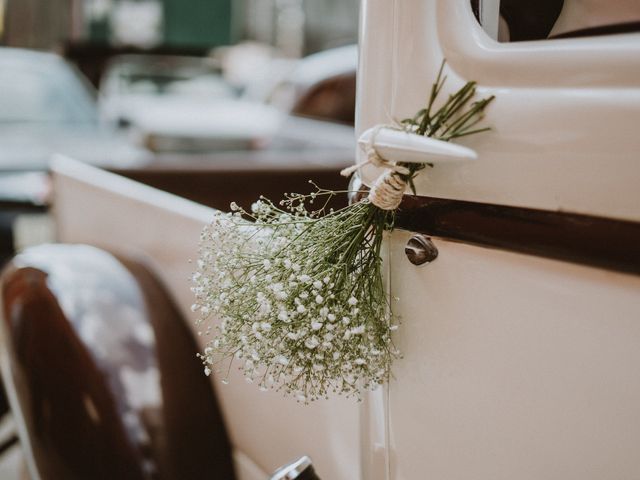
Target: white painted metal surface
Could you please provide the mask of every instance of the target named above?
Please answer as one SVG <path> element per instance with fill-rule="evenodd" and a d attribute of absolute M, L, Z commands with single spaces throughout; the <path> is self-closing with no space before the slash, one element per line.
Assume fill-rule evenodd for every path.
<path fill-rule="evenodd" d="M 357 133 L 361 133 L 375 125 L 412 116 L 425 103 L 443 57 L 448 60 L 446 93 L 453 91 L 468 80 L 477 80 L 481 95 L 497 95 L 487 112 L 486 123 L 493 127 L 493 132 L 461 139 L 459 143 L 478 152 L 478 161 L 431 169 L 417 178 L 418 193 L 431 196 L 608 216 L 618 218 L 640 220 L 637 153 L 640 149 L 640 137 L 634 132 L 640 121 L 640 34 L 503 44 L 491 40 L 474 19 L 468 0 L 366 0 L 362 4 L 361 49 L 358 83 Z M 380 173 L 373 166 L 364 169 L 364 180 L 369 183 Z"/>
<path fill-rule="evenodd" d="M 401 300 L 394 305 L 403 322 L 395 341 L 405 357 L 396 363 L 389 397 L 390 477 L 395 480 L 427 479 L 522 480 L 572 480 L 637 478 L 640 474 L 637 446 L 640 442 L 640 309 L 640 277 L 626 275 L 435 239 L 440 257 L 430 265 L 416 268 L 407 261 L 403 251 L 410 234 L 397 232 L 391 244 L 392 290 Z"/>
<path fill-rule="evenodd" d="M 197 244 L 202 227 L 210 220 L 213 210 L 200 205 L 74 161 L 58 160 L 54 165 L 55 216 L 58 228 L 58 241 L 70 243 L 87 243 L 125 254 L 144 256 L 162 277 L 187 318 L 195 320 L 190 310 L 193 299 L 189 281 L 193 268 L 189 260 L 197 258 Z M 247 384 L 241 374 L 233 369 L 228 386 L 212 377 L 235 452 L 234 457 L 240 480 L 263 480 L 278 467 L 305 454 L 310 456 L 323 479 L 348 480 L 360 478 L 359 454 L 360 450 L 358 404 L 352 400 L 334 399 L 305 406 L 274 392 L 260 392 L 256 386 Z M 195 329 L 193 320 L 190 324 Z"/>
<path fill-rule="evenodd" d="M 639 478 L 640 464 L 635 450 L 640 441 L 640 278 L 561 262 L 434 239 L 440 255 L 433 263 L 416 268 L 408 262 L 403 251 L 410 234 L 396 231 L 388 242 L 391 294 L 401 299 L 392 305 L 403 321 L 396 340 L 405 357 L 394 365 L 395 378 L 386 393 L 376 392 L 363 409 L 363 477 L 369 480 L 458 479 L 490 480 Z M 361 51 L 358 80 L 357 133 L 413 115 L 425 102 L 443 57 L 448 60 L 446 89 L 453 91 L 469 80 L 478 80 L 480 95 L 496 95 L 485 120 L 494 131 L 459 141 L 478 153 L 478 161 L 436 166 L 415 179 L 419 195 L 587 214 L 638 221 L 640 217 L 640 137 L 634 132 L 640 117 L 640 34 L 562 40 L 500 44 L 488 37 L 474 19 L 468 0 L 364 0 L 362 4 Z M 381 171 L 371 166 L 364 168 L 364 181 L 370 185 Z"/>

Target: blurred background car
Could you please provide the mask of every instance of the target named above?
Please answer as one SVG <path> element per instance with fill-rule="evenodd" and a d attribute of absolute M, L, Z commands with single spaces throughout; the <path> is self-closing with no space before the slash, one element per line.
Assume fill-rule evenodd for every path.
<path fill-rule="evenodd" d="M 356 44 L 351 44 L 329 49 L 305 57 L 297 62 L 292 70 L 274 89 L 270 96 L 270 101 L 294 115 L 350 125 L 354 124 L 356 81 L 356 74 L 358 58 L 358 48 Z"/>
<path fill-rule="evenodd" d="M 12 253 L 15 242 L 13 224 L 18 215 L 27 211 L 41 212 L 46 209 L 48 201 L 48 178 L 46 172 L 48 163 L 54 154 L 64 154 L 95 165 L 107 165 L 130 166 L 138 164 L 150 156 L 147 150 L 133 145 L 122 135 L 115 130 L 100 123 L 94 93 L 91 86 L 73 66 L 56 54 L 22 49 L 0 47 L 0 263 Z"/>
<path fill-rule="evenodd" d="M 135 123 L 138 114 L 147 107 L 172 100 L 176 98 L 184 102 L 195 102 L 238 97 L 238 92 L 221 77 L 221 68 L 213 58 L 170 55 L 137 55 L 123 55 L 114 57 L 107 66 L 100 82 L 99 105 L 102 120 L 122 126 L 127 126 Z"/>
<path fill-rule="evenodd" d="M 113 58 L 107 67 L 100 82 L 99 105 L 101 118 L 109 124 L 122 128 L 129 128 L 137 132 L 141 142 L 155 151 L 201 151 L 232 148 L 248 148 L 244 138 L 234 134 L 236 130 L 228 127 L 228 118 L 234 114 L 235 102 L 224 102 L 238 97 L 239 92 L 223 79 L 219 65 L 213 58 L 169 55 L 121 55 Z M 226 122 L 216 123 L 216 118 L 222 118 Z"/>
<path fill-rule="evenodd" d="M 258 148 L 262 139 L 272 136 L 280 123 L 280 112 L 272 107 L 240 98 L 240 91 L 225 80 L 218 64 L 212 57 L 198 57 L 155 55 L 125 55 L 115 57 L 108 66 L 100 83 L 99 103 L 101 118 L 109 124 L 124 129 L 129 129 L 138 142 L 155 152 L 201 152 L 225 150 L 242 150 Z"/>
<path fill-rule="evenodd" d="M 287 59 L 252 45 L 241 45 L 223 49 L 223 77 L 241 93 L 237 98 L 219 98 L 202 96 L 198 102 L 168 92 L 140 113 L 131 128 L 155 154 L 153 160 L 138 168 L 109 168 L 114 172 L 158 188 L 222 210 L 227 209 L 231 201 L 247 207 L 261 194 L 273 198 L 281 198 L 285 192 L 307 192 L 311 188 L 307 181 L 312 178 L 325 188 L 344 190 L 348 182 L 337 173 L 353 161 L 355 142 L 353 123 L 355 102 L 355 81 L 357 61 L 357 45 L 350 44 L 309 55 L 301 59 Z M 343 206 L 347 198 L 337 197 L 331 203 L 336 208 Z M 242 68 L 246 58 L 252 59 L 253 70 Z"/>
<path fill-rule="evenodd" d="M 279 133 L 288 114 L 353 125 L 355 101 L 355 73 L 357 65 L 357 45 L 351 45 L 328 50 L 297 60 L 269 57 L 269 52 L 242 45 L 224 49 L 224 70 L 213 57 L 197 57 L 154 55 L 125 55 L 115 57 L 107 67 L 100 83 L 99 105 L 101 117 L 110 124 L 131 130 L 141 144 L 155 152 L 200 152 L 230 150 L 252 150 L 268 147 Z M 254 62 L 256 53 L 262 56 L 258 66 L 250 71 L 241 72 L 248 54 Z M 287 146 L 281 141 L 277 142 L 282 148 Z"/>
<path fill-rule="evenodd" d="M 66 154 L 93 164 L 132 164 L 148 157 L 148 152 L 132 145 L 116 131 L 100 124 L 94 94 L 90 86 L 71 65 L 55 54 L 8 48 L 0 48 L 0 171 L 45 170 L 51 155 L 55 153 Z"/>
<path fill-rule="evenodd" d="M 107 123 L 123 128 L 130 128 L 140 143 L 156 152 L 196 152 L 256 148 L 260 138 L 272 136 L 279 122 L 278 112 L 266 106 L 239 100 L 240 92 L 224 80 L 219 64 L 212 57 L 200 57 L 153 55 L 125 55 L 115 57 L 107 67 L 100 83 L 99 103 L 101 116 Z"/>

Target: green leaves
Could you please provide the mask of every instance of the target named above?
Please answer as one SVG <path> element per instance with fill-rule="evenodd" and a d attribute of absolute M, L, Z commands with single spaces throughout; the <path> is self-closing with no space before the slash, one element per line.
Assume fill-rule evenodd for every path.
<path fill-rule="evenodd" d="M 439 96 L 448 77 L 442 73 L 447 60 L 443 60 L 436 79 L 431 88 L 428 102 L 426 107 L 421 109 L 411 118 L 407 118 L 400 121 L 405 130 L 411 133 L 444 141 L 449 141 L 453 139 L 488 131 L 491 127 L 475 128 L 484 118 L 484 113 L 487 107 L 496 97 L 492 96 L 471 102 L 477 92 L 477 82 L 469 81 L 458 90 L 448 96 L 447 100 L 434 111 Z M 418 171 L 424 168 L 425 164 L 417 164 L 403 163 L 410 171 L 409 175 L 401 176 L 409 185 L 412 192 L 416 196 L 414 181 Z"/>
<path fill-rule="evenodd" d="M 405 119 L 400 122 L 409 132 L 446 141 L 463 136 L 478 133 L 489 130 L 490 128 L 471 129 L 484 118 L 484 111 L 494 98 L 494 96 L 468 103 L 476 96 L 477 83 L 473 81 L 468 82 L 456 92 L 448 96 L 447 100 L 432 113 L 434 107 L 447 79 L 443 74 L 445 62 L 443 60 L 436 80 L 432 86 L 427 107 L 419 110 L 414 117 Z"/>

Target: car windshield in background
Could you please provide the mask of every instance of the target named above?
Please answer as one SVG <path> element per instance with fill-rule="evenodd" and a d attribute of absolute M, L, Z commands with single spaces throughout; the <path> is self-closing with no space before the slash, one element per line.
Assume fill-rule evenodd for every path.
<path fill-rule="evenodd" d="M 154 95 L 181 95 L 218 97 L 227 98 L 237 96 L 237 92 L 221 77 L 219 68 L 215 65 L 208 64 L 206 60 L 197 58 L 162 57 L 156 58 L 127 56 L 114 63 L 107 73 L 104 80 L 107 93 Z"/>
<path fill-rule="evenodd" d="M 235 92 L 217 75 L 200 71 L 202 72 L 176 72 L 175 74 L 149 73 L 134 73 L 127 75 L 122 75 L 121 79 L 123 85 L 122 89 L 126 92 L 132 93 L 149 94 L 159 94 L 200 95 L 204 94 L 213 95 L 217 97 L 229 97 L 234 96 Z"/>
<path fill-rule="evenodd" d="M 15 48 L 0 47 L 0 176 L 8 172 L 40 171 L 46 170 L 53 154 L 62 154 L 97 165 L 111 164 L 128 165 L 144 161 L 148 156 L 148 151 L 136 145 L 110 127 L 100 124 L 95 96 L 91 86 L 73 66 L 58 55 Z"/>
<path fill-rule="evenodd" d="M 97 119 L 97 112 L 90 93 L 80 79 L 75 77 L 61 62 L 53 61 L 41 62 L 42 56 L 31 58 L 27 54 L 25 59 L 18 61 L 12 58 L 5 59 L 0 54 L 0 123 L 95 123 Z"/>

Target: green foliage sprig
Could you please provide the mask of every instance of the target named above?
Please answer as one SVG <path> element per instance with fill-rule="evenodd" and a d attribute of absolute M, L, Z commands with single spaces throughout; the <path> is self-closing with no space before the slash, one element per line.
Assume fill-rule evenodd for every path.
<path fill-rule="evenodd" d="M 484 118 L 484 113 L 488 105 L 494 100 L 494 96 L 472 101 L 476 96 L 477 82 L 469 81 L 457 91 L 449 96 L 443 104 L 435 110 L 435 104 L 448 77 L 442 73 L 446 62 L 443 60 L 436 79 L 431 88 L 429 97 L 426 107 L 419 110 L 413 117 L 404 119 L 400 121 L 401 126 L 408 132 L 444 141 L 484 132 L 490 130 L 490 127 L 475 128 Z M 413 193 L 416 194 L 414 180 L 418 172 L 430 164 L 402 163 L 403 166 L 409 169 L 410 173 L 402 177 L 409 185 Z"/>

